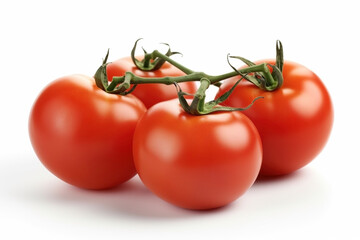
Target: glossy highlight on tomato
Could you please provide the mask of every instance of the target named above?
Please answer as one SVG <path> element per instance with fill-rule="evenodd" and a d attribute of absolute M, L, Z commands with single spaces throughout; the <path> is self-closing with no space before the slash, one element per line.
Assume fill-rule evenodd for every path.
<path fill-rule="evenodd" d="M 164 77 L 168 76 L 173 77 L 186 75 L 184 73 L 172 65 L 167 62 L 159 69 L 154 71 L 143 71 L 137 68 L 132 61 L 131 57 L 125 57 L 112 62 L 107 65 L 107 75 L 110 82 L 114 76 L 124 76 L 126 72 L 131 72 L 140 77 Z M 137 85 L 136 89 L 131 93 L 140 99 L 145 105 L 148 108 L 159 102 L 168 100 L 173 99 L 177 97 L 177 93 L 176 89 L 173 85 L 157 84 L 140 84 L 142 85 Z M 196 89 L 196 84 L 193 82 L 184 82 L 179 84 L 183 91 L 189 93 L 195 93 Z"/>
<path fill-rule="evenodd" d="M 264 99 L 256 101 L 252 107 L 242 112 L 251 119 L 259 131 L 263 145 L 264 156 L 260 174 L 271 176 L 288 174 L 302 168 L 314 159 L 324 147 L 329 137 L 333 122 L 333 108 L 330 96 L 325 86 L 318 76 L 307 68 L 295 62 L 285 61 L 283 69 L 283 74 L 284 82 L 281 88 L 271 92 L 267 92 L 262 90 L 243 79 L 231 95 L 223 104 L 224 105 L 236 107 L 245 106 L 258 96 L 263 96 Z M 215 97 L 221 96 L 225 92 L 230 89 L 239 78 L 232 78 L 224 81 Z M 255 62 L 257 64 L 265 62 L 275 65 L 274 59 Z"/>
<path fill-rule="evenodd" d="M 246 116 L 239 112 L 222 112 L 199 116 L 191 115 L 185 112 L 181 107 L 177 99 L 159 103 L 150 108 L 139 121 L 135 131 L 133 146 L 135 166 L 142 181 L 150 190 L 161 198 L 179 207 L 190 209 L 210 209 L 223 206 L 235 200 L 249 189 L 258 175 L 261 163 L 262 153 L 261 141 L 258 133 L 254 125 Z"/>
<path fill-rule="evenodd" d="M 36 100 L 30 113 L 29 126 L 29 132 L 32 145 L 38 157 L 45 167 L 62 180 L 77 187 L 88 189 L 102 189 L 114 187 L 132 178 L 137 173 L 133 164 L 132 147 L 132 142 L 134 130 L 139 119 L 144 113 L 146 109 L 142 102 L 135 97 L 130 95 L 124 96 L 107 94 L 96 86 L 94 78 L 83 75 L 73 75 L 60 78 L 49 84 L 40 94 Z"/>

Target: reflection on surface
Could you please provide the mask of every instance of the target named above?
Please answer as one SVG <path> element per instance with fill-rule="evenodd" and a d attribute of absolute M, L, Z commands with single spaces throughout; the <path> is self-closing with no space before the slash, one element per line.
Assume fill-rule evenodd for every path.
<path fill-rule="evenodd" d="M 155 129 L 149 133 L 149 137 L 147 138 L 146 147 L 147 149 L 151 149 L 152 153 L 153 153 L 157 156 L 156 157 L 164 161 L 173 159 L 178 153 L 180 151 L 181 145 L 181 141 L 179 140 L 177 135 L 164 129 L 158 128 L 159 129 Z"/>
<path fill-rule="evenodd" d="M 249 141 L 249 133 L 247 128 L 243 125 L 239 123 L 231 123 L 233 124 L 220 125 L 217 127 L 215 129 L 216 138 L 225 146 L 230 149 L 240 149 L 246 147 Z M 233 139 L 237 139 L 236 141 Z M 241 138 L 238 137 L 241 136 Z"/>
<path fill-rule="evenodd" d="M 310 118 L 311 117 L 319 111 L 317 110 L 321 107 L 322 103 L 321 92 L 319 89 L 316 85 L 316 84 L 310 81 L 305 81 L 302 86 L 304 88 L 300 95 L 299 95 L 295 97 L 291 100 L 291 104 L 293 105 L 293 109 L 297 111 L 298 114 L 306 118 Z"/>

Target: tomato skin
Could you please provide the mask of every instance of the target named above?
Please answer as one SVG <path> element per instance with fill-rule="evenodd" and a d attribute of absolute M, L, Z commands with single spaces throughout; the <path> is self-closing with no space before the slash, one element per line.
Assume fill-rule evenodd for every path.
<path fill-rule="evenodd" d="M 124 76 L 126 72 L 131 72 L 140 77 L 164 77 L 169 76 L 173 77 L 186 75 L 184 73 L 175 67 L 170 64 L 166 62 L 160 69 L 153 71 L 143 71 L 137 68 L 132 61 L 131 57 L 125 57 L 112 62 L 107 65 L 107 71 L 108 79 L 111 80 L 115 76 Z M 176 89 L 173 85 L 157 84 L 138 84 L 136 89 L 131 93 L 140 99 L 145 105 L 148 108 L 159 102 L 168 100 L 173 99 L 177 97 L 177 93 Z M 183 91 L 189 93 L 196 93 L 196 84 L 193 82 L 184 82 L 179 84 Z"/>
<path fill-rule="evenodd" d="M 318 155 L 325 145 L 330 135 L 334 117 L 333 108 L 330 96 L 326 88 L 318 76 L 305 67 L 295 62 L 285 61 L 283 71 L 284 82 L 281 88 L 272 92 L 266 92 L 258 88 L 245 80 L 241 82 L 230 96 L 223 104 L 230 106 L 245 106 L 251 102 L 255 97 L 262 96 L 265 98 L 257 101 L 252 107 L 247 110 L 243 111 L 253 122 L 259 131 L 263 145 L 264 156 L 260 174 L 271 176 L 288 174 L 302 168 L 310 162 Z M 238 78 L 233 78 L 225 81 L 221 86 L 216 96 L 218 97 L 229 89 L 230 89 Z M 263 60 L 255 63 L 267 62 L 274 65 L 275 60 Z"/>
<path fill-rule="evenodd" d="M 161 198 L 180 207 L 190 209 L 210 209 L 223 206 L 235 200 L 245 192 L 254 182 L 258 174 L 261 165 L 262 151 L 259 135 L 252 122 L 244 115 L 239 112 L 214 113 L 209 115 L 197 116 L 187 114 L 180 106 L 177 99 L 159 103 L 150 108 L 139 122 L 135 130 L 133 147 L 135 166 L 142 181 L 150 190 Z"/>
<path fill-rule="evenodd" d="M 136 172 L 133 162 L 132 151 L 132 142 L 133 134 L 137 122 L 146 110 L 142 102 L 134 96 L 121 96 L 108 94 L 96 87 L 94 78 L 82 75 L 72 75 L 60 78 L 49 84 L 40 94 L 34 104 L 30 114 L 29 123 L 29 133 L 32 145 L 38 157 L 45 167 L 62 180 L 77 187 L 88 189 L 101 189 L 110 188 L 126 181 L 134 176 Z"/>

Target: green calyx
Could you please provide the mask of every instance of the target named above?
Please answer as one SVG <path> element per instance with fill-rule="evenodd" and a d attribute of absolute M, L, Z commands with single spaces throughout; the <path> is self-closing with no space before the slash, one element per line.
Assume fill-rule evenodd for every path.
<path fill-rule="evenodd" d="M 162 66 L 166 61 L 166 59 L 157 55 L 162 55 L 168 57 L 169 57 L 176 54 L 182 54 L 178 52 L 172 52 L 168 43 L 161 43 L 163 44 L 167 46 L 168 46 L 168 51 L 164 54 L 160 54 L 157 50 L 151 53 L 147 53 L 147 51 L 143 48 L 142 47 L 144 54 L 144 59 L 140 61 L 136 59 L 135 54 L 138 42 L 142 39 L 140 37 L 135 43 L 133 48 L 131 52 L 131 57 L 136 67 L 143 71 L 154 71 L 160 69 Z"/>
<path fill-rule="evenodd" d="M 106 67 L 108 64 L 107 62 L 109 54 L 109 48 L 107 52 L 107 53 L 104 59 L 103 60 L 102 64 L 97 70 L 94 76 L 97 87 L 105 91 L 107 91 L 108 85 L 108 80 L 107 76 Z"/>
<path fill-rule="evenodd" d="M 232 58 L 238 59 L 245 63 L 249 67 L 241 70 L 238 70 L 229 63 L 233 70 L 239 73 L 239 75 L 242 73 L 254 73 L 244 78 L 249 81 L 263 90 L 268 91 L 273 91 L 281 87 L 283 83 L 283 77 L 282 72 L 284 60 L 283 55 L 283 50 L 281 42 L 278 40 L 276 44 L 276 65 L 272 65 L 267 63 L 258 64 L 258 65 L 245 58 L 237 56 L 229 56 Z M 268 68 L 271 67 L 272 71 Z M 242 71 L 241 73 L 238 71 Z"/>
<path fill-rule="evenodd" d="M 179 85 L 175 83 L 178 93 L 178 97 L 181 105 L 184 110 L 188 113 L 195 115 L 203 115 L 210 114 L 216 112 L 238 111 L 242 111 L 247 109 L 251 107 L 256 100 L 263 98 L 261 96 L 254 99 L 251 104 L 246 107 L 242 108 L 229 107 L 219 105 L 223 102 L 228 98 L 238 84 L 243 78 L 239 79 L 232 87 L 229 91 L 226 92 L 218 98 L 208 102 L 205 102 L 205 96 L 206 98 L 205 90 L 211 85 L 210 81 L 206 78 L 202 78 L 200 81 L 200 86 L 195 94 L 192 100 L 190 106 L 185 97 L 187 95 L 191 95 L 182 91 Z"/>
<path fill-rule="evenodd" d="M 94 76 L 97 87 L 108 93 L 113 94 L 126 95 L 130 93 L 134 90 L 137 85 L 135 84 L 131 89 L 130 87 L 130 83 L 133 76 L 132 72 L 127 72 L 123 77 L 119 78 L 113 78 L 113 81 L 109 82 L 107 75 L 107 65 L 109 64 L 107 61 L 109 54 L 109 49 L 103 61 L 101 66 L 99 67 Z"/>

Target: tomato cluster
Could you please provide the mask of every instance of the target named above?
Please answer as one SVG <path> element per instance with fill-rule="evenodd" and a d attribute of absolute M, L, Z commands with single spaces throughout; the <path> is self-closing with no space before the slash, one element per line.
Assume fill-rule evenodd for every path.
<path fill-rule="evenodd" d="M 190 209 L 209 209 L 223 206 L 235 200 L 249 189 L 259 175 L 279 175 L 288 174 L 301 168 L 314 159 L 324 146 L 329 136 L 333 120 L 333 110 L 329 94 L 318 76 L 303 66 L 296 63 L 285 61 L 283 68 L 284 85 L 273 92 L 267 92 L 244 80 L 233 89 L 229 97 L 221 105 L 237 107 L 247 105 L 255 98 L 261 96 L 265 97 L 245 111 L 218 112 L 205 115 L 191 115 L 182 108 L 177 97 L 178 93 L 174 87 L 160 84 L 147 84 L 139 85 L 132 94 L 124 95 L 109 94 L 98 87 L 94 78 L 83 75 L 73 75 L 60 78 L 48 85 L 40 94 L 36 100 L 31 111 L 29 121 L 29 133 L 32 145 L 38 157 L 47 169 L 64 181 L 78 187 L 88 189 L 104 189 L 116 186 L 130 179 L 137 173 L 143 182 L 150 190 L 161 198 L 175 205 Z M 142 77 L 173 77 L 186 75 L 169 63 L 154 71 L 144 71 L 137 69 L 130 58 L 123 58 L 107 65 L 107 74 L 110 80 L 115 76 L 123 76 L 127 71 Z M 217 98 L 223 95 L 238 81 L 239 77 L 234 77 L 224 81 L 217 94 Z M 184 92 L 195 93 L 197 87 L 193 81 L 179 84 Z M 262 61 L 274 64 L 273 60 Z"/>

